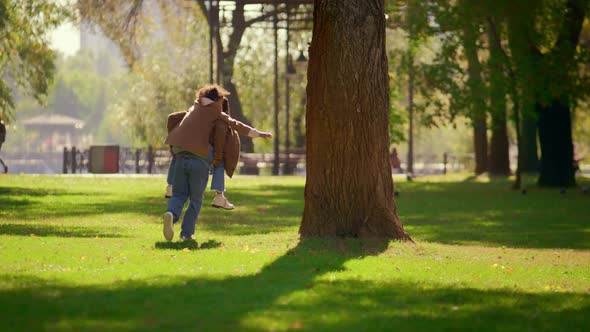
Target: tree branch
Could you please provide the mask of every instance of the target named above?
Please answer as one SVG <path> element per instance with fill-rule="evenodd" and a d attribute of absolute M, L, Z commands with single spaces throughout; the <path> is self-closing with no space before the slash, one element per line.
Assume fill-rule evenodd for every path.
<path fill-rule="evenodd" d="M 574 55 L 578 43 L 586 12 L 587 5 L 587 1 L 583 0 L 567 0 L 566 7 L 565 17 L 559 32 L 556 44 L 552 50 L 552 52 L 561 52 L 567 55 Z"/>

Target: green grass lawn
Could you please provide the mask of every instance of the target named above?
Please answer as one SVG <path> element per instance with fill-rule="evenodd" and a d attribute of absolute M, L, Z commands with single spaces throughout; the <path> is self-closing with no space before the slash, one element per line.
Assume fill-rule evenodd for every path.
<path fill-rule="evenodd" d="M 300 243 L 297 232 L 303 206 L 303 177 L 237 177 L 228 181 L 228 197 L 239 207 L 232 212 L 209 208 L 212 195 L 208 193 L 197 227 L 197 243 L 164 242 L 160 221 L 165 208 L 164 177 L 89 177 L 0 175 L 0 330 L 5 331 L 281 331 L 296 330 L 319 331 L 418 331 L 436 330 L 503 331 L 590 331 L 590 195 L 572 189 L 564 194 L 531 186 L 527 195 L 511 191 L 506 180 L 473 179 L 460 175 L 419 179 L 413 182 L 395 181 L 400 194 L 396 199 L 400 218 L 417 244 L 363 242 L 351 239 L 307 240 Z"/>

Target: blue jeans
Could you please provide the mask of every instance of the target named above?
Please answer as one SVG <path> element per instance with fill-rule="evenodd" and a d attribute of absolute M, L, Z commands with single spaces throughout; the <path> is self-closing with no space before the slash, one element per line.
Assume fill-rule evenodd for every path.
<path fill-rule="evenodd" d="M 173 194 L 168 203 L 168 211 L 172 212 L 174 222 L 178 221 L 185 203 L 190 198 L 190 202 L 185 214 L 182 223 L 180 237 L 189 237 L 194 234 L 196 224 L 201 208 L 205 189 L 208 181 L 209 167 L 208 162 L 204 160 L 181 157 L 177 157 L 174 163 L 173 190 Z"/>
<path fill-rule="evenodd" d="M 225 185 L 224 187 L 225 182 L 224 173 L 224 161 L 222 161 L 218 166 L 213 168 L 212 173 L 212 180 L 210 190 L 214 190 L 220 192 L 224 192 L 225 190 Z M 214 149 L 211 145 L 209 151 L 209 159 L 211 162 L 214 158 Z"/>
<path fill-rule="evenodd" d="M 225 192 L 224 164 L 223 160 L 217 167 L 213 168 L 212 173 L 212 180 L 210 190 L 214 190 L 220 192 Z M 171 159 L 167 176 L 167 184 L 172 185 L 174 177 L 174 167 L 176 158 L 172 157 Z M 214 148 L 210 145 L 209 154 L 209 160 L 212 161 L 214 157 Z"/>
<path fill-rule="evenodd" d="M 172 185 L 173 184 L 174 174 L 174 170 L 176 159 L 175 157 L 171 157 L 170 160 L 169 169 L 167 175 L 167 183 L 168 185 Z"/>

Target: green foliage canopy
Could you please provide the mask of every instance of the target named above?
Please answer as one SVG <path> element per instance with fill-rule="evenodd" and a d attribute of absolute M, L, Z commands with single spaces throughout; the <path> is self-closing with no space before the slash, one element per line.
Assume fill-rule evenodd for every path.
<path fill-rule="evenodd" d="M 38 101 L 42 101 L 42 96 L 46 94 L 55 70 L 54 60 L 55 56 L 53 52 L 49 47 L 46 36 L 48 31 L 56 27 L 72 15 L 64 6 L 55 2 L 38 0 L 0 0 L 0 113 L 3 119 L 9 120 L 15 117 L 13 113 L 15 105 L 13 90 L 18 86 L 32 94 Z"/>

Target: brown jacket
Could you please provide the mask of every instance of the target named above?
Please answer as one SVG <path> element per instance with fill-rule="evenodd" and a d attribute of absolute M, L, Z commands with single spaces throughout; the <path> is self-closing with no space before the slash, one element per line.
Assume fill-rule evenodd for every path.
<path fill-rule="evenodd" d="M 184 111 L 172 113 L 168 115 L 167 124 L 167 129 L 168 133 L 178 125 L 186 115 L 192 108 L 192 107 L 185 111 Z"/>
<path fill-rule="evenodd" d="M 196 101 L 192 108 L 187 111 L 185 115 L 177 126 L 171 129 L 165 141 L 165 144 L 176 146 L 195 154 L 203 156 L 208 156 L 209 146 L 209 140 L 216 120 L 222 120 L 231 128 L 235 130 L 242 135 L 247 135 L 253 128 L 246 125 L 230 117 L 221 111 L 221 105 L 218 103 L 213 103 L 206 106 Z M 181 116 L 177 112 L 169 115 L 167 127 L 174 122 L 173 120 Z"/>
<path fill-rule="evenodd" d="M 217 166 L 222 161 L 224 161 L 224 168 L 227 175 L 231 178 L 233 175 L 240 157 L 240 139 L 238 134 L 235 130 L 231 129 L 225 121 L 221 120 L 216 120 L 214 126 L 214 130 L 210 138 L 210 143 L 214 148 L 215 153 L 214 154 L 213 166 Z"/>

